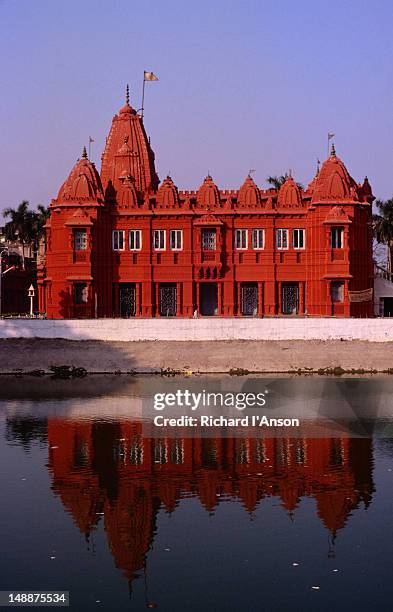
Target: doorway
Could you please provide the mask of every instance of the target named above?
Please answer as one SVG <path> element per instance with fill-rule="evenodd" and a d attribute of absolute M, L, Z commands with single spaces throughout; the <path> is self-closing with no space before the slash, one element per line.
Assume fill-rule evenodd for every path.
<path fill-rule="evenodd" d="M 282 283 L 282 313 L 289 315 L 298 313 L 299 299 L 299 287 L 298 283 Z"/>
<path fill-rule="evenodd" d="M 256 316 L 258 313 L 258 283 L 241 283 L 241 314 L 245 316 Z"/>
<path fill-rule="evenodd" d="M 383 307 L 384 305 L 383 312 L 383 316 L 386 317 L 393 317 L 393 297 L 386 297 L 384 298 L 383 299 Z"/>
<path fill-rule="evenodd" d="M 218 311 L 218 288 L 217 283 L 200 283 L 200 307 L 201 315 L 206 316 L 212 316 L 217 315 Z"/>
<path fill-rule="evenodd" d="M 160 316 L 176 316 L 177 312 L 177 287 L 175 283 L 160 283 L 159 288 L 159 308 Z"/>
<path fill-rule="evenodd" d="M 127 318 L 135 316 L 136 312 L 136 290 L 135 283 L 119 283 L 119 299 L 120 317 Z"/>

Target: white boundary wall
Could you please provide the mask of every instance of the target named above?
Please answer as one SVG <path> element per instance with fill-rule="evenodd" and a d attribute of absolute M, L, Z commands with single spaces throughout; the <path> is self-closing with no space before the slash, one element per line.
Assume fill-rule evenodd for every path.
<path fill-rule="evenodd" d="M 227 318 L 169 319 L 160 318 L 154 319 L 135 318 L 131 319 L 50 320 L 36 319 L 0 319 L 0 338 L 38 338 L 79 340 L 120 341 L 176 341 L 247 340 L 367 340 L 377 342 L 393 341 L 393 319 L 383 318 L 368 319 L 348 318 L 263 318 Z"/>

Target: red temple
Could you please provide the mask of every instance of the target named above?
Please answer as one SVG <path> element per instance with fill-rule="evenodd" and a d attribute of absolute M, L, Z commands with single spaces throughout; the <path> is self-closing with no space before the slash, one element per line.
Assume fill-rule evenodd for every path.
<path fill-rule="evenodd" d="M 114 117 L 102 157 L 101 176 L 84 151 L 50 206 L 52 215 L 46 226 L 46 251 L 38 268 L 39 310 L 49 318 L 241 316 L 373 316 L 372 297 L 373 280 L 371 206 L 374 198 L 367 177 L 362 184 L 356 183 L 332 148 L 331 154 L 306 189 L 301 189 L 290 175 L 280 189 L 261 190 L 248 175 L 239 190 L 219 190 L 211 176 L 207 176 L 198 191 L 179 191 L 169 176 L 160 184 L 155 170 L 154 157 L 141 117 L 129 104 L 128 93 L 126 103 Z"/>

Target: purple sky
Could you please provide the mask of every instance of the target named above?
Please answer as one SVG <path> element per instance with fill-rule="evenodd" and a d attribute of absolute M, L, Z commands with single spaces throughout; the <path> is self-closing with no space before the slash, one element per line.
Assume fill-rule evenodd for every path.
<path fill-rule="evenodd" d="M 98 164 L 113 114 L 123 105 L 125 82 L 130 84 L 132 106 L 140 108 L 143 69 L 153 70 L 161 81 L 146 84 L 145 124 L 155 152 L 158 172 L 161 179 L 170 171 L 179 188 L 197 189 L 209 170 L 220 188 L 238 188 L 251 167 L 256 170 L 254 177 L 261 187 L 269 174 L 281 174 L 291 168 L 296 179 L 306 184 L 314 175 L 317 158 L 326 159 L 326 132 L 335 132 L 336 151 L 358 182 L 367 174 L 377 197 L 387 198 L 393 194 L 393 39 L 392 35 L 393 3 L 389 0 L 269 1 L 180 1 L 52 0 L 0 0 L 0 44 L 1 84 L 0 107 L 1 144 L 0 148 L 1 188 L 0 208 L 16 205 L 23 199 L 48 205 L 92 134 L 95 139 L 91 158 Z"/>

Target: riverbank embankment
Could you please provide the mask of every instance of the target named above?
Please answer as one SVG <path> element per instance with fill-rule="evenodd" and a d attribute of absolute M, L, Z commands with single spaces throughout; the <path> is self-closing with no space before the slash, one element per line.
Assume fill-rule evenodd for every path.
<path fill-rule="evenodd" d="M 335 369 L 337 374 L 343 371 L 352 373 L 379 372 L 393 373 L 393 342 L 378 342 L 334 340 L 285 340 L 279 341 L 241 340 L 201 342 L 157 341 L 123 342 L 88 340 L 80 341 L 74 340 L 31 338 L 0 339 L 0 374 L 24 373 L 39 370 L 49 373 L 51 367 L 66 365 L 84 369 L 89 373 L 155 373 L 178 371 L 192 373 L 245 372 L 256 373 L 305 372 L 328 373 Z"/>

